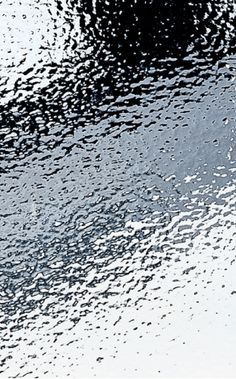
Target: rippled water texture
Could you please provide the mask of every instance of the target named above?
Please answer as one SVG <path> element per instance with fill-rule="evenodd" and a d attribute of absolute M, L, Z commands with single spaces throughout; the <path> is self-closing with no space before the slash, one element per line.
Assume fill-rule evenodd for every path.
<path fill-rule="evenodd" d="M 1 336 L 0 377 L 61 378 L 101 375 L 118 376 L 234 376 L 236 371 L 235 347 L 236 343 L 235 313 L 236 309 L 236 191 L 236 128 L 235 124 L 236 24 L 235 0 L 203 1 L 112 0 L 51 1 L 5 0 L 0 3 L 1 32 L 0 37 L 0 176 L 0 242 L 0 320 Z"/>

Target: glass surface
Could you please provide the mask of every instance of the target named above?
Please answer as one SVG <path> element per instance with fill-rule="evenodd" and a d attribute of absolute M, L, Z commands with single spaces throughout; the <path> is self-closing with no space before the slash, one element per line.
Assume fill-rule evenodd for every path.
<path fill-rule="evenodd" d="M 236 223 L 236 128 L 235 124 L 236 24 L 235 0 L 204 1 L 144 0 L 19 1 L 5 0 L 0 3 L 1 32 L 0 37 L 0 253 L 0 321 L 1 335 L 0 378 L 28 377 L 33 378 L 77 378 L 95 376 L 141 377 L 188 376 L 209 377 L 234 376 L 236 371 L 235 347 L 236 277 L 235 273 Z"/>

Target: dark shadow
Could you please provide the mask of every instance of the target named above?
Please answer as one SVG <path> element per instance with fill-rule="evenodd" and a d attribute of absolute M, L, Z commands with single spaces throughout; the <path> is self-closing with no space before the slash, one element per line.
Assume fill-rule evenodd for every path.
<path fill-rule="evenodd" d="M 124 58 L 130 62 L 136 62 L 146 56 L 159 59 L 171 56 L 176 57 L 183 55 L 190 43 L 195 43 L 195 50 L 204 56 L 211 54 L 213 59 L 218 59 L 223 52 L 234 50 L 236 41 L 234 28 L 236 27 L 236 23 L 232 16 L 234 12 L 234 2 L 230 0 L 225 8 L 221 2 L 209 1 L 191 2 L 187 0 L 116 0 L 112 1 L 96 0 L 95 4 L 92 0 L 83 0 L 82 5 L 91 17 L 91 26 L 95 38 L 105 41 L 106 46 L 114 52 L 114 54 Z"/>
<path fill-rule="evenodd" d="M 185 0 L 181 1 L 140 1 L 130 0 L 132 1 L 115 1 L 105 2 L 102 0 L 97 0 L 95 9 L 92 4 L 92 1 L 84 0 L 84 5 L 86 10 L 91 16 L 91 26 L 93 31 L 95 31 L 97 38 L 105 41 L 107 47 L 117 55 L 128 60 L 129 63 L 136 63 L 146 55 L 153 57 L 158 57 L 173 56 L 182 52 L 186 49 L 190 38 L 194 31 L 194 15 L 191 4 Z"/>
<path fill-rule="evenodd" d="M 78 46 L 76 51 L 77 57 L 68 57 L 60 63 L 60 67 L 66 66 L 65 73 L 47 87 L 35 93 L 31 81 L 35 78 L 30 78 L 28 85 L 28 96 L 23 100 L 17 99 L 17 104 L 14 99 L 4 106 L 0 107 L 2 127 L 9 132 L 2 132 L 0 139 L 0 153 L 3 160 L 7 156 L 24 156 L 31 152 L 36 150 L 40 143 L 41 136 L 53 133 L 53 125 L 58 123 L 63 131 L 63 136 L 57 138 L 57 143 L 62 143 L 65 135 L 70 134 L 78 127 L 86 127 L 98 113 L 98 106 L 106 99 L 114 99 L 126 93 L 134 77 L 142 79 L 145 75 L 151 64 L 157 78 L 160 70 L 162 76 L 171 76 L 171 72 L 184 64 L 189 66 L 194 65 L 194 61 L 183 62 L 183 58 L 191 52 L 204 67 L 208 64 L 212 65 L 224 56 L 235 51 L 235 16 L 233 10 L 233 1 L 229 1 L 224 9 L 221 1 L 191 2 L 184 0 L 126 0 L 99 0 L 95 2 L 91 0 L 82 0 L 79 7 L 77 1 L 69 0 L 69 9 L 80 15 L 80 21 L 85 43 L 88 47 L 92 47 L 92 52 L 87 60 L 83 62 Z M 77 80 L 74 82 L 67 78 L 70 68 Z M 58 69 L 57 62 L 52 62 L 53 71 Z M 65 17 L 65 22 L 71 22 L 69 13 Z M 58 2 L 58 13 L 64 4 Z M 73 45 L 74 41 L 69 40 L 65 43 Z M 67 117 L 73 112 L 73 117 Z M 17 113 L 12 109 L 18 108 Z M 65 99 L 64 93 L 68 94 Z"/>

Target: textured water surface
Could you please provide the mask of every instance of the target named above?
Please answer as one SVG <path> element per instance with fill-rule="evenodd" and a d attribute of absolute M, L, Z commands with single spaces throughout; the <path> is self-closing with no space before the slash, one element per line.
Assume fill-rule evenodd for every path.
<path fill-rule="evenodd" d="M 93 376 L 234 376 L 236 371 L 235 349 L 236 339 L 235 315 L 236 309 L 236 179 L 235 77 L 236 73 L 236 8 L 234 0 L 206 1 L 96 0 L 36 2 L 6 0 L 0 4 L 1 33 L 0 40 L 0 205 L 0 317 L 1 339 L 0 369 L 1 377 L 55 378 Z"/>

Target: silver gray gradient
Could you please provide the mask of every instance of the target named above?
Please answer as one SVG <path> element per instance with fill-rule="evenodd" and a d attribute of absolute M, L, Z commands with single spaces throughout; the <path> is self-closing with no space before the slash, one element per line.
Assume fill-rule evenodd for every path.
<path fill-rule="evenodd" d="M 115 2 L 109 9 L 99 1 L 36 2 L 6 0 L 0 4 L 1 34 L 0 64 L 1 68 L 0 163 L 0 323 L 1 333 L 0 376 L 4 378 L 74 378 L 95 376 L 128 377 L 202 377 L 234 377 L 236 370 L 235 348 L 236 342 L 236 277 L 235 273 L 236 223 L 236 151 L 235 104 L 236 98 L 235 3 L 231 1 L 183 3 L 161 2 L 162 8 L 149 1 Z M 123 26 L 130 9 L 136 16 L 133 23 Z M 187 32 L 181 33 L 179 27 L 171 31 L 178 22 Z M 174 19 L 177 8 L 179 20 Z M 137 40 L 132 34 L 137 29 Z"/>

